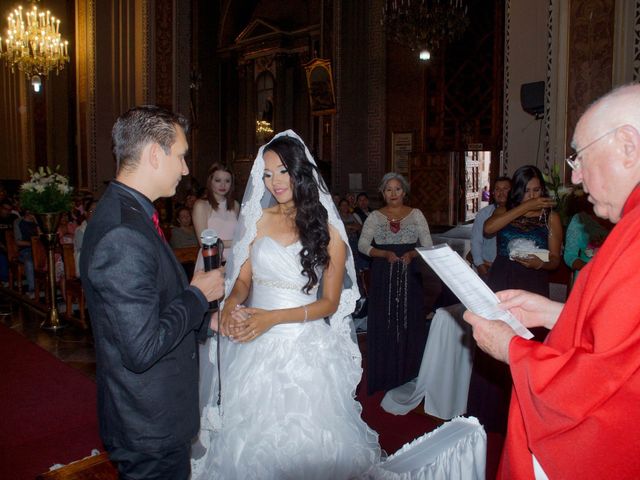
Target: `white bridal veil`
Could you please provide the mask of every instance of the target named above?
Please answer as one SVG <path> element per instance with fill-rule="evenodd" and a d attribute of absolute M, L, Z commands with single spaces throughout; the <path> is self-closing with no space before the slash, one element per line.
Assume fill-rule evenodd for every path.
<path fill-rule="evenodd" d="M 213 337 L 201 348 L 200 363 L 200 379 L 201 431 L 198 443 L 194 445 L 192 453 L 194 474 L 198 470 L 199 460 L 205 457 L 209 442 L 211 432 L 221 427 L 224 421 L 225 371 L 236 355 L 235 344 L 224 337 Z M 268 143 L 260 148 L 251 170 L 242 203 L 237 227 L 234 236 L 232 254 L 226 266 L 225 293 L 229 295 L 239 274 L 240 268 L 249 257 L 250 248 L 256 236 L 256 227 L 264 208 L 275 204 L 275 199 L 265 187 L 263 179 L 264 167 L 263 152 Z M 357 284 L 353 255 L 349 247 L 346 231 L 328 190 L 319 191 L 320 202 L 327 212 L 329 224 L 336 228 L 347 247 L 347 258 L 344 285 L 337 311 L 327 319 L 331 327 L 343 340 L 351 356 L 353 369 L 344 373 L 351 380 L 353 396 L 361 375 L 361 355 L 355 340 L 351 315 L 360 296 Z M 302 140 L 293 130 L 287 130 L 276 135 L 272 141 L 284 135 L 297 139 L 304 145 Z M 316 165 L 308 149 L 305 144 L 305 154 L 309 162 Z M 314 175 L 319 184 L 325 185 L 315 170 Z M 221 391 L 221 400 L 219 405 L 218 398 Z"/>

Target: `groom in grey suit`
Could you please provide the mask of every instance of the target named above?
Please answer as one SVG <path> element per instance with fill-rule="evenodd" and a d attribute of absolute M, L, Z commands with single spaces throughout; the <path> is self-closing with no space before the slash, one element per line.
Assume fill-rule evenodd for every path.
<path fill-rule="evenodd" d="M 117 174 L 100 201 L 85 233 L 80 264 L 81 277 L 89 309 L 96 351 L 99 423 L 102 440 L 123 479 L 188 479 L 190 472 L 190 442 L 199 430 L 197 340 L 206 338 L 208 302 L 223 297 L 224 273 L 222 269 L 196 273 L 190 285 L 180 264 L 176 259 L 158 226 L 157 213 L 152 203 L 158 198 L 173 196 L 181 177 L 189 173 L 185 160 L 188 147 L 186 137 L 187 121 L 182 117 L 157 107 L 148 106 L 131 109 L 118 118 L 113 128 L 113 150 L 117 163 Z"/>

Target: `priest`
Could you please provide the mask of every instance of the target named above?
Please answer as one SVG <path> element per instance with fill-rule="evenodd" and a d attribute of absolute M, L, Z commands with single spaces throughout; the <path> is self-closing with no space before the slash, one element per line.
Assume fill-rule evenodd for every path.
<path fill-rule="evenodd" d="M 507 434 L 498 478 L 510 479 L 601 478 L 632 479 L 640 478 L 640 294 L 640 84 L 617 88 L 591 105 L 580 119 L 575 130 L 572 143 L 575 153 L 566 160 L 572 170 L 572 182 L 582 185 L 598 216 L 617 224 L 595 257 L 582 271 L 565 305 L 523 291 L 509 290 L 498 293 L 502 308 L 510 310 L 527 327 L 545 326 L 551 330 L 544 343 L 523 339 L 503 322 L 484 319 L 467 310 L 464 317 L 473 327 L 475 339 L 482 350 L 510 365 L 513 387 Z"/>

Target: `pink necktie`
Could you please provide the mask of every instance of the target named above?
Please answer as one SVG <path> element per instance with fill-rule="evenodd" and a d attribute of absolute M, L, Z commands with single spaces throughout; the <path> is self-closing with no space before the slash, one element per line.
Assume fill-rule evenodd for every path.
<path fill-rule="evenodd" d="M 166 242 L 166 239 L 164 233 L 159 224 L 159 216 L 157 210 L 153 214 L 152 218 L 155 228 L 162 239 Z"/>

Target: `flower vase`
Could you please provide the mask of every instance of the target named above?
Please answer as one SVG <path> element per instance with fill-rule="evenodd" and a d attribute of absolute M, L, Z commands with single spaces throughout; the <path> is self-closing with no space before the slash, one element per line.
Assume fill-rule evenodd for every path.
<path fill-rule="evenodd" d="M 60 220 L 61 216 L 61 212 L 51 212 L 47 213 L 41 213 L 35 214 L 39 225 L 43 233 L 46 234 L 56 233 Z"/>
<path fill-rule="evenodd" d="M 42 231 L 41 239 L 47 250 L 48 268 L 49 295 L 50 303 L 46 318 L 41 324 L 41 328 L 55 331 L 67 326 L 61 323 L 56 301 L 55 263 L 54 257 L 55 249 L 57 245 L 57 230 L 62 212 L 56 212 L 54 213 L 41 213 L 36 215 L 39 224 Z"/>

